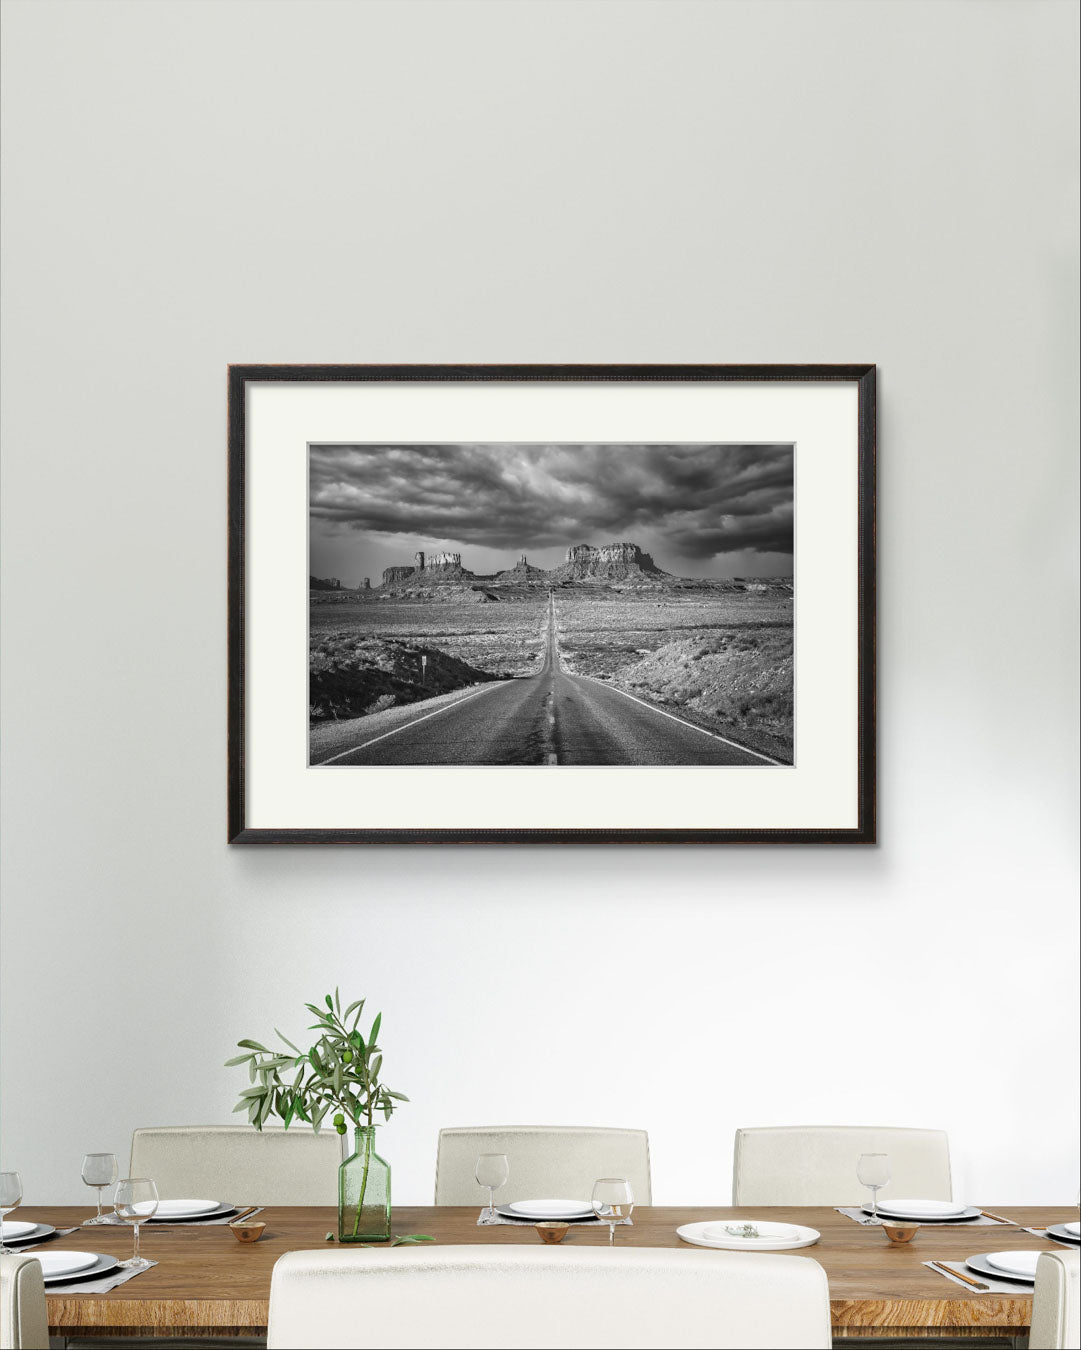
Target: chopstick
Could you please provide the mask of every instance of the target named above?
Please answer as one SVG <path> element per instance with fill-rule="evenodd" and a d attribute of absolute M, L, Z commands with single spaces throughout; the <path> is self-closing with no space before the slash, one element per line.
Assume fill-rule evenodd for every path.
<path fill-rule="evenodd" d="M 232 1220 L 228 1221 L 232 1224 L 238 1223 L 251 1214 L 259 1207 L 257 1206 L 249 1206 L 234 1216 Z"/>
<path fill-rule="evenodd" d="M 987 1284 L 981 1283 L 937 1261 L 930 1261 L 929 1264 L 948 1276 L 952 1276 L 961 1281 L 980 1291 L 989 1291 L 991 1287 Z"/>

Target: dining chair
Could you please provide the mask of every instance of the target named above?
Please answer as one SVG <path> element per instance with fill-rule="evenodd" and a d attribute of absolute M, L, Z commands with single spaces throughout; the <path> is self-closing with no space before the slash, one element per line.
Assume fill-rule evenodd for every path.
<path fill-rule="evenodd" d="M 338 1135 L 331 1129 L 317 1134 L 306 1128 L 264 1128 L 261 1132 L 247 1126 L 142 1127 L 133 1132 L 129 1175 L 154 1179 L 161 1199 L 212 1198 L 247 1204 L 328 1206 L 337 1204 L 338 1168 L 341 1150 Z"/>
<path fill-rule="evenodd" d="M 651 1204 L 651 1191 L 648 1134 L 640 1129 L 540 1126 L 448 1127 L 439 1132 L 434 1199 L 437 1205 L 463 1206 L 481 1202 L 485 1197 L 474 1176 L 478 1156 L 485 1153 L 506 1154 L 509 1166 L 508 1180 L 496 1199 L 501 1203 L 546 1197 L 590 1199 L 595 1180 L 616 1175 L 631 1182 L 636 1204 Z"/>
<path fill-rule="evenodd" d="M 741 1128 L 735 1134 L 733 1177 L 733 1204 L 737 1205 L 846 1206 L 861 1204 L 868 1198 L 856 1175 L 858 1157 L 866 1152 L 889 1154 L 891 1181 L 879 1194 L 880 1201 L 893 1196 L 943 1200 L 952 1199 L 948 1137 L 944 1131 L 891 1127 L 821 1126 Z"/>
<path fill-rule="evenodd" d="M 829 1296 L 825 1271 L 813 1260 L 794 1256 L 638 1248 L 521 1246 L 517 1244 L 336 1252 L 307 1251 L 284 1254 L 273 1267 L 269 1307 L 268 1350 L 299 1350 L 316 1345 L 332 1350 L 377 1346 L 395 1350 L 413 1347 L 530 1350 L 534 1347 L 639 1350 L 666 1347 L 826 1349 L 831 1343 Z"/>
<path fill-rule="evenodd" d="M 48 1350 L 49 1340 L 45 1296 L 41 1264 L 29 1254 L 5 1252 L 0 1257 L 0 1346 L 7 1350 Z"/>
<path fill-rule="evenodd" d="M 1030 1350 L 1071 1350 L 1081 1344 L 1081 1319 L 1079 1315 L 1079 1265 L 1081 1257 L 1077 1251 L 1041 1252 L 1037 1264 L 1029 1344 Z"/>

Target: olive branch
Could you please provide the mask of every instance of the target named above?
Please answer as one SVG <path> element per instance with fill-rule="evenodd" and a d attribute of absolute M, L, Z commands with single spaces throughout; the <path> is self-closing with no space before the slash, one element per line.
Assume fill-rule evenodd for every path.
<path fill-rule="evenodd" d="M 332 1121 L 339 1136 L 347 1132 L 346 1118 L 356 1126 L 372 1126 L 377 1111 L 388 1121 L 398 1103 L 410 1100 L 406 1096 L 385 1086 L 380 1079 L 383 1057 L 377 1041 L 382 1013 L 376 1014 L 366 1038 L 358 1028 L 366 1000 L 358 999 L 342 1011 L 339 991 L 325 996 L 325 1009 L 310 1003 L 304 1005 L 316 1020 L 308 1029 L 321 1033 L 315 1043 L 305 1052 L 275 1027 L 275 1033 L 292 1054 L 275 1051 L 249 1037 L 236 1043 L 245 1053 L 226 1060 L 226 1067 L 247 1065 L 250 1086 L 242 1090 L 233 1112 L 247 1111 L 249 1123 L 260 1131 L 272 1114 L 282 1120 L 286 1130 L 295 1119 L 310 1124 L 317 1134 L 327 1114 L 336 1108 Z"/>

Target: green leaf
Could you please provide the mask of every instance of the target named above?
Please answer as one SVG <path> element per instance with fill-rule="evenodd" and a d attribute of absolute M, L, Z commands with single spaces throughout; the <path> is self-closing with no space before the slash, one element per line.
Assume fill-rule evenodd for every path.
<path fill-rule="evenodd" d="M 355 1011 L 362 1010 L 365 1001 L 361 999 L 355 1001 L 348 1006 L 343 1016 L 343 1020 L 349 1018 Z"/>
<path fill-rule="evenodd" d="M 405 1095 L 398 1092 L 387 1089 L 384 1090 L 388 1096 L 398 1101 L 408 1102 L 410 1099 Z"/>
<path fill-rule="evenodd" d="M 275 1027 L 275 1032 L 279 1038 L 295 1052 L 298 1054 L 302 1053 L 297 1046 L 284 1035 L 279 1029 Z"/>
<path fill-rule="evenodd" d="M 329 994 L 325 996 L 325 1001 L 327 1009 L 333 1012 L 334 1006 L 331 996 Z"/>
<path fill-rule="evenodd" d="M 250 1062 L 253 1057 L 250 1053 L 233 1057 L 225 1062 L 224 1067 L 233 1067 L 241 1064 Z"/>
<path fill-rule="evenodd" d="M 238 1047 L 242 1048 L 246 1048 L 266 1053 L 270 1053 L 266 1047 L 260 1043 L 249 1039 L 244 1039 L 237 1042 Z"/>
<path fill-rule="evenodd" d="M 431 1242 L 435 1241 L 434 1237 L 427 1235 L 417 1234 L 399 1236 L 393 1239 L 391 1246 L 394 1247 L 404 1245 L 414 1245 L 426 1242 Z"/>
<path fill-rule="evenodd" d="M 369 1036 L 369 1043 L 373 1045 L 376 1041 L 381 1023 L 381 1012 L 376 1014 Z"/>
<path fill-rule="evenodd" d="M 340 1014 L 340 998 L 339 989 L 336 985 L 334 995 L 334 1004 L 336 1012 Z"/>
<path fill-rule="evenodd" d="M 261 1098 L 265 1093 L 267 1089 L 263 1086 L 244 1088 L 239 1094 L 240 1098 Z"/>
<path fill-rule="evenodd" d="M 328 1231 L 325 1235 L 324 1241 L 333 1243 L 335 1240 L 335 1235 L 331 1232 Z"/>
<path fill-rule="evenodd" d="M 241 1100 L 232 1108 L 233 1114 L 249 1108 L 249 1103 L 245 1100 Z"/>

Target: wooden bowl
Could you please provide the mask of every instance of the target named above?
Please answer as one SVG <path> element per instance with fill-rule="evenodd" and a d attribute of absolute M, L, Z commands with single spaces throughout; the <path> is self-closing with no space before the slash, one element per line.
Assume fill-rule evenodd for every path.
<path fill-rule="evenodd" d="M 560 1243 L 566 1235 L 569 1229 L 569 1223 L 540 1223 L 535 1225 L 543 1243 L 549 1244 Z"/>
<path fill-rule="evenodd" d="M 242 1221 L 228 1225 L 238 1241 L 242 1243 L 252 1243 L 258 1241 L 262 1235 L 266 1226 L 265 1222 L 259 1221 Z"/>
<path fill-rule="evenodd" d="M 905 1244 L 913 1240 L 920 1227 L 919 1223 L 892 1223 L 886 1222 L 881 1225 L 889 1241 L 895 1244 Z"/>

